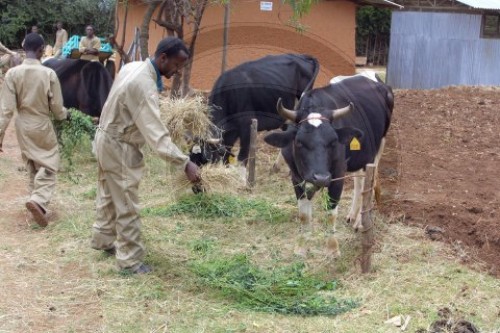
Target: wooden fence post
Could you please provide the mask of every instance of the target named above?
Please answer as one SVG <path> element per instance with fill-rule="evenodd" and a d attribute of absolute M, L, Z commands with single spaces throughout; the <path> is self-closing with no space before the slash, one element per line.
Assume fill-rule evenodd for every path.
<path fill-rule="evenodd" d="M 361 243 L 362 247 L 361 262 L 361 269 L 362 273 L 369 273 L 371 270 L 372 252 L 372 248 L 375 242 L 374 235 L 373 221 L 371 216 L 371 212 L 373 205 L 372 197 L 373 191 L 375 170 L 376 170 L 375 164 L 370 163 L 366 167 L 366 175 L 364 183 L 364 187 L 362 198 L 363 198 L 362 207 L 362 221 Z"/>
<path fill-rule="evenodd" d="M 256 148 L 257 132 L 257 128 L 258 124 L 257 119 L 252 119 L 251 127 L 250 140 L 250 145 L 248 161 L 248 171 L 247 186 L 252 190 L 255 185 L 255 176 L 256 154 Z"/>

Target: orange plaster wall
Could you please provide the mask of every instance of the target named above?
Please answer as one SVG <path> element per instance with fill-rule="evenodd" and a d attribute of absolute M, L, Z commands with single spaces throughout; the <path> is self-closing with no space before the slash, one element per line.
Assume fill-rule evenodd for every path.
<path fill-rule="evenodd" d="M 286 25 L 291 12 L 290 7 L 277 0 L 273 1 L 273 12 L 260 11 L 260 1 L 250 0 L 231 0 L 228 57 L 228 68 L 233 67 L 243 62 L 271 54 L 288 53 L 306 53 L 317 57 L 322 66 L 315 86 L 321 86 L 327 83 L 332 76 L 354 74 L 355 44 L 355 4 L 348 1 L 322 1 L 313 6 L 312 10 L 301 21 L 308 28 L 302 35 Z M 224 7 L 217 5 L 211 5 L 206 9 L 196 46 L 191 83 L 195 89 L 210 89 L 221 71 Z M 146 7 L 138 1 L 130 1 L 127 23 L 125 49 L 129 47 L 133 37 L 135 27 L 140 27 Z M 149 53 L 153 54 L 158 41 L 167 35 L 163 28 L 152 22 L 150 26 Z M 123 26 L 124 8 L 120 7 L 118 12 L 121 30 Z M 190 40 L 190 27 L 187 27 L 186 42 Z M 123 32 L 119 31 L 118 40 L 120 41 Z"/>

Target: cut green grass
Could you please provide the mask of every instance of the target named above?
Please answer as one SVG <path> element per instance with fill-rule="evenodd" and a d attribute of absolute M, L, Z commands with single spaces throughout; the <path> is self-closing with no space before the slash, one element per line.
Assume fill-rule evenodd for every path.
<path fill-rule="evenodd" d="M 228 221 L 236 218 L 248 221 L 263 221 L 273 223 L 281 223 L 290 220 L 291 216 L 290 210 L 284 208 L 261 199 L 252 199 L 220 194 L 200 194 L 196 195 L 187 195 L 180 198 L 174 203 L 165 207 L 145 208 L 142 213 L 145 216 L 154 216 L 169 217 L 181 215 L 187 215 L 191 217 L 202 219 L 211 219 L 222 218 Z"/>
<path fill-rule="evenodd" d="M 312 316 L 319 315 L 334 316 L 348 311 L 358 306 L 358 302 L 351 300 L 338 300 L 331 295 L 321 294 L 319 292 L 333 292 L 337 287 L 337 283 L 334 279 L 326 281 L 314 276 L 309 275 L 304 272 L 305 264 L 300 262 L 280 268 L 276 268 L 269 271 L 263 270 L 252 264 L 247 256 L 242 254 L 231 257 L 206 261 L 198 260 L 193 265 L 193 270 L 201 279 L 202 283 L 219 291 L 223 296 L 232 300 L 240 307 L 256 311 L 291 315 Z"/>

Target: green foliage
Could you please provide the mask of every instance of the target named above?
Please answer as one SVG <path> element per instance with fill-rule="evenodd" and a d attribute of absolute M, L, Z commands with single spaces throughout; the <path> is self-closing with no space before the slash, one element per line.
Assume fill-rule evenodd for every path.
<path fill-rule="evenodd" d="M 307 26 L 303 25 L 300 20 L 304 15 L 308 14 L 313 5 L 319 1 L 317 0 L 284 0 L 284 3 L 289 4 L 291 7 L 293 12 L 288 24 L 296 29 L 300 33 L 307 31 Z"/>
<path fill-rule="evenodd" d="M 368 58 L 368 62 L 371 62 L 375 64 L 386 65 L 390 33 L 391 15 L 391 10 L 386 8 L 378 8 L 370 6 L 362 6 L 357 10 L 356 17 L 356 55 L 366 55 Z"/>
<path fill-rule="evenodd" d="M 54 128 L 55 128 L 60 146 L 60 152 L 63 159 L 67 161 L 69 168 L 68 172 L 73 170 L 73 157 L 79 146 L 80 146 L 85 142 L 93 139 L 95 134 L 96 128 L 92 121 L 91 117 L 75 109 L 71 109 L 67 111 L 70 112 L 71 117 L 71 121 L 63 120 L 61 121 L 53 120 Z"/>
<path fill-rule="evenodd" d="M 210 261 L 197 261 L 192 266 L 193 271 L 201 278 L 202 283 L 216 289 L 224 296 L 236 302 L 243 308 L 264 312 L 308 316 L 323 315 L 332 316 L 346 312 L 358 306 L 357 302 L 352 300 L 338 300 L 329 295 L 320 294 L 320 292 L 333 292 L 337 287 L 337 281 L 325 281 L 317 277 L 304 273 L 305 264 L 301 263 L 296 263 L 286 267 L 274 269 L 270 271 L 265 271 L 253 266 L 247 256 L 240 254 L 229 258 L 222 258 Z"/>
<path fill-rule="evenodd" d="M 370 6 L 363 6 L 357 10 L 356 17 L 356 31 L 357 35 L 363 37 L 371 35 L 382 34 L 386 35 L 390 34 L 391 13 L 390 9 L 384 8 L 378 8 Z"/>
<path fill-rule="evenodd" d="M 167 217 L 179 215 L 189 215 L 196 218 L 206 219 L 221 218 L 228 220 L 236 218 L 253 221 L 263 221 L 275 223 L 285 222 L 290 220 L 290 212 L 279 207 L 265 200 L 242 198 L 230 195 L 216 194 L 200 194 L 196 195 L 189 195 L 182 197 L 175 203 L 165 207 L 146 208 L 141 212 L 146 216 L 158 216 Z"/>
<path fill-rule="evenodd" d="M 74 34 L 79 34 L 83 35 L 85 26 L 89 24 L 94 25 L 97 35 L 102 36 L 114 32 L 113 21 L 115 0 L 47 0 L 43 1 L 35 0 L 0 0 L 0 41 L 10 48 L 19 48 L 26 33 L 29 33 L 32 25 L 37 25 L 46 42 L 52 44 L 55 38 L 55 25 L 57 21 L 62 21 L 65 28 L 70 36 Z"/>

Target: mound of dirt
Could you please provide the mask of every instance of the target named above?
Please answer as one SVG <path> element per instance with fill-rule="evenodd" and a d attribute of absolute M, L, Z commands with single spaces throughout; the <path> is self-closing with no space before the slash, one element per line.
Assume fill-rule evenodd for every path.
<path fill-rule="evenodd" d="M 486 263 L 492 274 L 500 276 L 500 179 L 500 92 L 500 88 L 451 87 L 438 90 L 395 90 L 395 107 L 385 155 L 381 162 L 381 175 L 384 192 L 382 212 L 402 219 L 409 224 L 423 226 L 430 238 L 448 241 L 461 250 L 464 261 L 479 260 Z"/>

